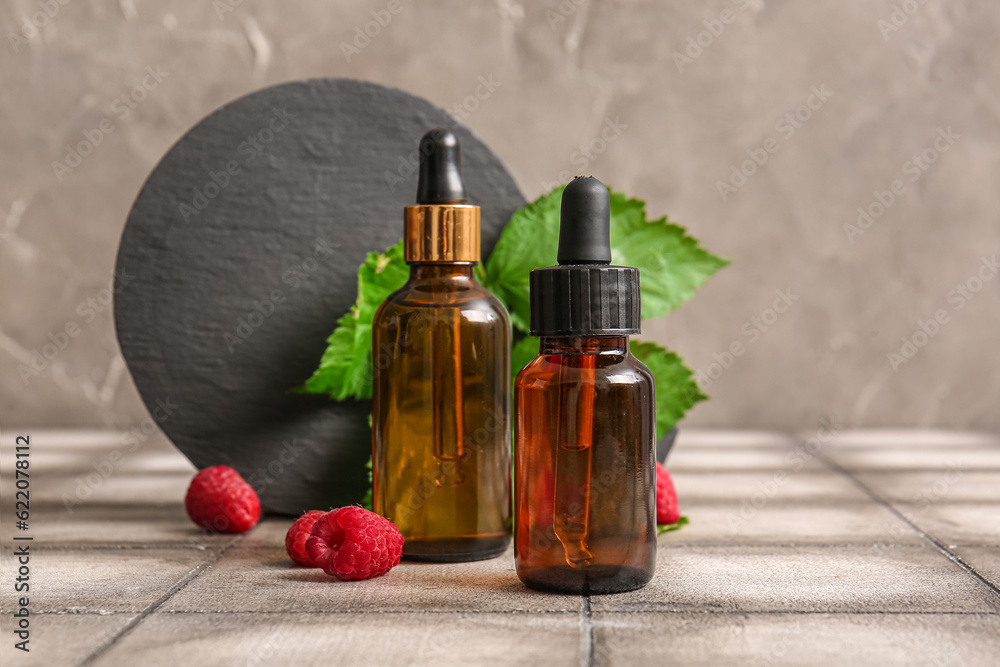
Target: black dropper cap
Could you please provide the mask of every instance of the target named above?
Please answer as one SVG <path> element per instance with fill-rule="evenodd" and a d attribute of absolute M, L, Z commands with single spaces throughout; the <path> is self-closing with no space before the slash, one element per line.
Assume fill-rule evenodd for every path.
<path fill-rule="evenodd" d="M 443 128 L 436 128 L 429 131 L 422 137 L 419 147 L 420 156 L 419 177 L 416 202 L 423 205 L 463 203 L 467 201 L 460 173 L 460 152 L 457 137 L 450 131 Z"/>
<path fill-rule="evenodd" d="M 611 266 L 609 193 L 605 185 L 593 177 L 576 177 L 565 189 L 562 196 L 558 256 L 559 265 L 531 271 L 529 279 L 530 293 L 530 334 L 536 336 L 615 336 L 637 334 L 640 330 L 639 271 L 631 267 Z"/>

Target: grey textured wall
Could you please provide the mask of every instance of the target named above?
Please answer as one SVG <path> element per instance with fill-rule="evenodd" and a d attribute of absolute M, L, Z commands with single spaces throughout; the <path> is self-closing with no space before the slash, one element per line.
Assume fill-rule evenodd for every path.
<path fill-rule="evenodd" d="M 848 425 L 910 425 L 994 429 L 1000 426 L 1000 380 L 995 371 L 1000 294 L 993 258 L 1000 252 L 1000 48 L 1000 5 L 984 1 L 780 0 L 494 2 L 382 0 L 348 2 L 17 0 L 0 9 L 5 38 L 0 48 L 0 147 L 0 415 L 4 425 L 123 426 L 146 418 L 117 348 L 107 303 L 116 246 L 128 208 L 149 170 L 182 133 L 214 108 L 259 87 L 305 77 L 346 76 L 397 86 L 450 109 L 505 158 L 529 199 L 576 173 L 592 173 L 686 226 L 711 249 L 735 260 L 679 312 L 645 325 L 644 335 L 677 349 L 699 372 L 713 400 L 692 411 L 686 424 L 813 429 L 824 416 Z M 38 376 L 22 380 L 17 367 L 69 325 L 80 330 Z M 75 166 L 68 164 L 65 145 L 81 142 L 87 132 L 101 142 Z M 365 26 L 375 36 L 352 43 Z M 875 215 L 858 223 L 859 207 Z"/>

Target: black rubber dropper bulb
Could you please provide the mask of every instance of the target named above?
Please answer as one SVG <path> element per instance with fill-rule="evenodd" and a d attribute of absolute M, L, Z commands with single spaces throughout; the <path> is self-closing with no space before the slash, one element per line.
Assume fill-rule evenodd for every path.
<path fill-rule="evenodd" d="M 420 160 L 418 188 L 416 200 L 419 205 L 453 204 L 466 202 L 466 195 L 460 173 L 460 151 L 457 137 L 449 130 L 442 128 L 436 128 L 429 131 L 422 137 L 419 147 Z"/>
<path fill-rule="evenodd" d="M 561 216 L 556 265 L 531 271 L 529 276 L 530 298 L 530 334 L 537 337 L 610 336 L 639 334 L 640 312 L 639 276 L 636 268 L 611 265 L 612 257 L 610 246 L 610 195 L 606 186 L 598 179 L 591 177 L 577 177 L 564 188 L 561 203 Z"/>
<path fill-rule="evenodd" d="M 561 203 L 561 218 L 557 259 L 560 265 L 589 264 L 611 264 L 610 238 L 610 204 L 608 188 L 599 180 L 592 177 L 577 177 L 564 188 Z"/>

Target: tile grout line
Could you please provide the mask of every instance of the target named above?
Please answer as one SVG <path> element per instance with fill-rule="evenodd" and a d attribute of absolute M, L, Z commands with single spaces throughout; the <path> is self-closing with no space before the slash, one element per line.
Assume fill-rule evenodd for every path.
<path fill-rule="evenodd" d="M 886 509 L 939 551 L 946 557 L 988 588 L 994 595 L 1000 598 L 1000 589 L 948 548 L 939 540 L 922 529 L 887 500 L 878 495 L 875 491 L 855 477 L 845 468 L 821 452 L 817 452 L 816 457 L 833 470 L 843 475 L 853 484 L 872 499 L 872 500 Z"/>
<path fill-rule="evenodd" d="M 90 665 L 104 654 L 118 642 L 133 630 L 144 620 L 177 593 L 187 586 L 190 582 L 197 578 L 206 570 L 220 560 L 225 553 L 238 542 L 242 540 L 244 536 L 239 534 L 215 553 L 208 559 L 196 567 L 172 586 L 159 598 L 142 610 L 119 631 L 104 641 L 89 654 L 79 663 L 80 667 Z"/>
<path fill-rule="evenodd" d="M 867 611 L 827 609 L 783 609 L 763 610 L 743 609 L 717 610 L 695 609 L 641 608 L 631 609 L 618 609 L 600 610 L 596 613 L 603 615 L 672 615 L 695 614 L 726 616 L 801 616 L 805 615 L 850 617 L 855 616 L 1000 616 L 1000 610 L 994 611 L 918 611 L 900 610 L 896 611 L 880 610 Z"/>
<path fill-rule="evenodd" d="M 209 551 L 226 545 L 207 546 L 176 543 L 160 543 L 148 545 L 127 545 L 104 543 L 84 544 L 58 543 L 37 544 L 31 548 L 43 552 L 82 552 L 105 551 L 152 550 L 168 549 L 173 550 Z M 862 541 L 832 542 L 803 542 L 775 540 L 764 540 L 744 543 L 740 546 L 755 548 L 821 548 L 866 547 L 871 546 L 872 542 Z M 706 549 L 728 548 L 731 542 L 724 540 L 713 541 L 707 539 L 696 542 L 684 542 L 679 534 L 671 543 L 675 547 L 690 549 Z M 277 544 L 252 544 L 248 545 L 233 545 L 239 551 L 284 551 L 284 546 Z M 977 542 L 959 541 L 959 545 L 967 547 L 994 548 L 1000 547 L 1000 541 L 996 542 L 983 541 Z M 885 542 L 887 546 L 902 548 L 916 548 L 920 543 Z M 14 550 L 14 545 L 4 543 L 3 549 L 9 551 Z"/>
<path fill-rule="evenodd" d="M 591 602 L 589 594 L 581 597 L 580 618 L 580 652 L 579 661 L 580 667 L 593 667 L 594 661 L 594 634 L 593 623 L 591 613 Z"/>
<path fill-rule="evenodd" d="M 186 550 L 209 552 L 213 550 L 227 546 L 227 543 L 212 545 L 193 543 L 166 542 L 139 544 L 104 543 L 96 542 L 92 543 L 50 542 L 31 546 L 33 550 L 55 552 L 82 551 L 101 551 Z M 12 549 L 17 545 L 5 543 L 1 546 L 5 549 Z M 262 547 L 238 547 L 244 549 L 250 549 Z M 278 545 L 270 548 L 278 549 Z"/>
<path fill-rule="evenodd" d="M 609 609 L 592 612 L 603 615 L 664 614 L 688 614 L 749 616 L 758 615 L 823 615 L 846 616 L 999 616 L 1000 611 L 966 611 L 944 610 L 931 611 L 887 610 L 803 609 L 681 609 L 657 607 L 638 607 L 633 609 Z M 171 609 L 157 611 L 158 614 L 169 615 L 331 615 L 459 615 L 472 614 L 485 616 L 496 615 L 580 615 L 580 611 L 566 610 L 459 610 L 437 609 L 404 610 L 400 609 L 354 610 L 345 609 L 337 610 L 197 610 Z M 107 611 L 33 611 L 33 615 L 64 616 L 94 616 L 133 615 L 138 612 L 128 610 Z"/>

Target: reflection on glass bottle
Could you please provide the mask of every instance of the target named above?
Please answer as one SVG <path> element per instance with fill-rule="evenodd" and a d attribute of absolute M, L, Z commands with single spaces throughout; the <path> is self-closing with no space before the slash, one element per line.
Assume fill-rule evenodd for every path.
<path fill-rule="evenodd" d="M 479 207 L 467 205 L 459 173 L 457 139 L 447 130 L 432 130 L 420 142 L 421 163 L 418 205 L 405 208 L 405 257 L 411 268 L 409 281 L 382 304 L 373 323 L 373 467 L 375 511 L 394 522 L 404 536 L 403 557 L 420 560 L 461 561 L 488 558 L 501 554 L 510 543 L 509 362 L 510 322 L 503 305 L 475 280 L 473 270 L 480 257 Z"/>
<path fill-rule="evenodd" d="M 628 336 L 639 331 L 640 316 L 638 270 L 610 265 L 608 190 L 594 178 L 576 178 L 563 194 L 558 266 L 531 272 L 531 330 L 541 338 L 540 354 L 519 373 L 515 382 L 515 559 L 518 576 L 531 588 L 588 594 L 626 591 L 644 586 L 654 574 L 656 547 L 655 504 L 655 384 L 651 372 L 629 352 Z"/>

